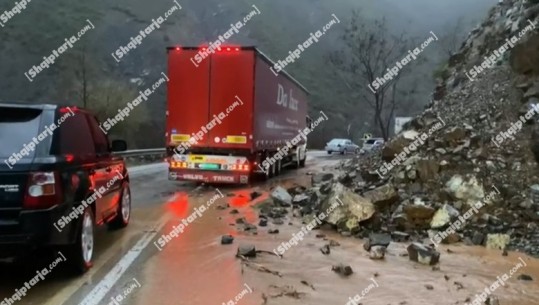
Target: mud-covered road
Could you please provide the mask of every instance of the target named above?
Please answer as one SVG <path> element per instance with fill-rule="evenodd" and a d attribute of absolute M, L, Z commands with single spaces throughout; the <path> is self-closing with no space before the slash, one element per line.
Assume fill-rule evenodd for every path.
<path fill-rule="evenodd" d="M 501 252 L 457 245 L 438 249 L 442 254 L 439 269 L 412 263 L 406 256 L 406 244 L 391 243 L 384 261 L 371 261 L 357 238 L 342 237 L 334 232 L 315 230 L 296 246 L 285 252 L 283 259 L 271 254 L 280 243 L 289 240 L 302 226 L 300 219 L 289 219 L 282 225 L 270 224 L 266 227 L 259 227 L 257 235 L 237 230 L 236 219 L 242 217 L 252 224 L 258 224 L 256 205 L 267 197 L 267 192 L 274 186 L 310 185 L 309 172 L 322 172 L 348 156 L 328 156 L 323 152 L 311 152 L 305 169 L 286 171 L 283 175 L 268 182 L 245 187 L 210 186 L 200 187 L 190 183 L 168 182 L 165 164 L 139 166 L 130 169 L 133 200 L 132 223 L 124 231 L 110 232 L 101 228 L 96 234 L 95 265 L 85 276 L 75 277 L 59 262 L 43 280 L 29 290 L 28 294 L 14 304 L 35 304 L 56 305 L 63 304 L 206 305 L 210 304 L 281 305 L 305 304 L 320 305 L 344 305 L 356 295 L 364 295 L 360 303 L 385 305 L 390 304 L 466 304 L 504 274 L 515 268 L 515 273 L 494 292 L 501 304 L 530 305 L 539 303 L 539 260 L 515 253 L 502 257 Z M 20 288 L 40 270 L 51 264 L 57 257 L 36 253 L 16 263 L 0 263 L 0 302 Z M 267 250 L 246 264 L 235 256 L 239 244 L 255 244 L 258 250 Z M 170 238 L 170 233 L 201 206 L 210 206 L 175 237 Z M 345 279 L 332 272 L 331 266 L 340 263 L 350 265 L 355 272 Z M 340 245 L 332 247 L 330 255 L 323 255 L 318 249 L 331 241 Z M 235 239 L 232 245 L 221 245 L 221 235 L 233 235 Z M 255 188 L 265 194 L 251 202 L 249 195 Z M 520 273 L 531 276 L 533 281 L 517 280 Z M 280 234 L 269 234 L 268 230 L 278 228 Z M 239 214 L 230 214 L 231 209 L 237 209 Z M 218 209 L 228 203 L 230 208 Z"/>

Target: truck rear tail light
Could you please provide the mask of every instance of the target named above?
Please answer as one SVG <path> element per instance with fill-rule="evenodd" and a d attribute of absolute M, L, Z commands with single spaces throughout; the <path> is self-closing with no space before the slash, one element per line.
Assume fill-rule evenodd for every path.
<path fill-rule="evenodd" d="M 229 169 L 235 171 L 248 171 L 250 170 L 250 166 L 248 165 L 231 165 Z"/>
<path fill-rule="evenodd" d="M 171 161 L 170 163 L 170 167 L 173 168 L 188 168 L 188 163 L 186 162 L 179 162 Z"/>
<path fill-rule="evenodd" d="M 63 199 L 62 191 L 60 183 L 60 177 L 58 172 L 36 172 L 31 174 L 30 172 L 28 184 L 23 204 L 24 209 L 46 209 L 58 204 L 62 203 Z"/>

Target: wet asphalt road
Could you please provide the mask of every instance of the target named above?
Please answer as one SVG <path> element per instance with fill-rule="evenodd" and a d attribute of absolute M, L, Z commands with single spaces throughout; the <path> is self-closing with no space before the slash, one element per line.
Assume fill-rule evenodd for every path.
<path fill-rule="evenodd" d="M 139 166 L 130 169 L 133 211 L 130 225 L 125 230 L 110 232 L 105 228 L 99 228 L 96 233 L 96 242 L 93 268 L 83 276 L 73 276 L 63 262 L 59 261 L 46 276 L 28 291 L 27 295 L 14 304 L 66 304 L 85 304 L 89 305 L 110 304 L 227 304 L 234 295 L 239 294 L 248 287 L 241 279 L 241 266 L 234 257 L 235 246 L 223 249 L 220 243 L 220 236 L 224 234 L 238 235 L 234 228 L 222 218 L 224 212 L 216 210 L 216 206 L 226 203 L 241 208 L 249 203 L 240 194 L 248 195 L 254 187 L 265 191 L 278 183 L 308 178 L 307 172 L 321 169 L 325 166 L 332 166 L 351 156 L 328 155 L 324 152 L 310 152 L 306 168 L 299 170 L 286 170 L 282 175 L 267 182 L 246 186 L 218 186 L 198 187 L 193 183 L 167 181 L 167 165 L 163 163 Z M 14 263 L 0 263 L 0 303 L 36 275 L 36 270 L 42 270 L 60 257 L 59 253 L 33 253 L 28 257 Z M 206 204 L 220 193 L 228 195 L 216 200 L 204 214 L 186 228 L 183 233 L 169 241 L 160 251 L 156 245 L 163 234 L 169 234 L 181 220 L 190 215 L 195 207 Z M 255 212 L 249 211 L 246 215 L 254 222 Z M 250 304 L 246 296 L 241 304 Z M 259 297 L 252 304 L 260 304 Z"/>
<path fill-rule="evenodd" d="M 130 225 L 124 230 L 112 232 L 100 228 L 96 233 L 95 266 L 84 276 L 73 276 L 61 262 L 23 298 L 14 304 L 74 305 L 78 304 L 93 305 L 206 305 L 210 304 L 241 305 L 346 305 L 349 298 L 367 292 L 362 304 L 380 305 L 397 304 L 420 305 L 451 305 L 469 302 L 500 275 L 522 262 L 526 264 L 506 285 L 495 291 L 502 304 L 539 305 L 539 261 L 514 252 L 505 257 L 498 251 L 491 251 L 484 248 L 455 245 L 440 248 L 442 263 L 438 269 L 409 262 L 406 256 L 406 244 L 390 244 L 385 261 L 372 261 L 356 238 L 344 238 L 334 232 L 321 230 L 307 235 L 304 241 L 285 252 L 283 260 L 271 254 L 273 249 L 300 230 L 301 220 L 289 217 L 282 226 L 269 222 L 268 227 L 258 227 L 258 235 L 238 230 L 236 219 L 243 217 L 249 223 L 258 224 L 256 205 L 265 199 L 269 190 L 276 185 L 290 187 L 296 184 L 308 186 L 310 182 L 309 172 L 323 172 L 352 156 L 328 155 L 324 152 L 310 152 L 306 168 L 298 170 L 287 170 L 280 176 L 264 183 L 260 182 L 247 186 L 231 186 L 219 185 L 198 187 L 193 183 L 168 182 L 166 164 L 147 165 L 130 168 L 133 203 L 133 213 Z M 35 254 L 17 263 L 0 264 L 0 301 L 22 287 L 42 269 L 58 259 L 59 254 Z M 268 251 L 247 264 L 234 256 L 239 244 L 255 244 L 257 249 Z M 341 278 L 330 270 L 337 262 L 351 265 L 355 273 L 350 278 Z M 181 225 L 182 220 L 193 216 L 195 209 L 202 212 L 175 237 L 171 233 Z M 319 249 L 331 239 L 341 244 L 332 248 L 330 255 L 322 255 Z M 235 239 L 233 245 L 220 245 L 221 235 L 231 234 Z M 535 281 L 528 282 L 516 280 L 517 274 L 529 274 Z M 250 193 L 255 190 L 264 194 L 251 202 Z M 280 234 L 270 235 L 268 229 L 279 228 Z M 227 203 L 230 207 L 223 210 L 216 207 Z M 325 234 L 326 238 L 316 238 L 319 233 Z M 236 208 L 237 214 L 229 213 Z"/>

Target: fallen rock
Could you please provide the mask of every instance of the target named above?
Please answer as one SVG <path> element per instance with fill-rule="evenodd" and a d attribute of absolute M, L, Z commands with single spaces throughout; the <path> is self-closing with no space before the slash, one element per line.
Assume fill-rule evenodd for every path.
<path fill-rule="evenodd" d="M 370 191 L 365 192 L 363 195 L 365 198 L 369 199 L 376 208 L 384 208 L 392 205 L 399 200 L 399 196 L 397 192 L 395 187 L 391 184 L 386 184 L 382 186 Z"/>
<path fill-rule="evenodd" d="M 325 215 L 324 221 L 333 225 L 337 225 L 346 221 L 351 218 L 358 223 L 369 219 L 374 215 L 375 211 L 374 205 L 367 199 L 355 193 L 338 182 L 333 189 L 328 199 L 322 203 L 321 210 L 324 214 L 327 211 L 332 210 L 329 215 Z"/>
<path fill-rule="evenodd" d="M 382 246 L 372 246 L 369 252 L 369 258 L 373 260 L 379 260 L 384 259 L 386 251 L 386 247 Z"/>
<path fill-rule="evenodd" d="M 430 226 L 430 222 L 435 213 L 435 209 L 420 198 L 415 197 L 412 203 L 404 204 L 402 209 L 406 216 L 408 221 L 414 226 L 423 226 L 425 225 Z"/>
<path fill-rule="evenodd" d="M 411 141 L 407 139 L 402 136 L 398 136 L 398 137 L 385 144 L 381 152 L 382 161 L 383 160 L 387 162 L 391 162 L 395 157 L 395 156 L 400 154 L 404 149 Z"/>
<path fill-rule="evenodd" d="M 391 237 L 394 242 L 405 242 L 409 240 L 410 239 L 410 235 L 408 233 L 397 231 L 395 231 L 391 233 Z"/>
<path fill-rule="evenodd" d="M 380 233 L 370 233 L 369 237 L 365 243 L 364 242 L 363 246 L 366 251 L 370 251 L 371 247 L 378 246 L 388 247 L 391 241 L 391 236 L 390 234 Z"/>
<path fill-rule="evenodd" d="M 296 185 L 292 187 L 288 189 L 287 188 L 288 193 L 292 195 L 293 196 L 304 193 L 307 189 L 306 187 L 300 185 Z"/>
<path fill-rule="evenodd" d="M 510 64 L 514 71 L 520 74 L 539 74 L 539 58 L 538 54 L 539 46 L 539 34 L 534 34 L 525 41 L 522 41 L 517 44 L 510 53 Z"/>
<path fill-rule="evenodd" d="M 336 247 L 340 246 L 340 243 L 334 240 L 329 240 L 329 246 L 332 247 Z"/>
<path fill-rule="evenodd" d="M 279 232 L 279 230 L 275 228 L 271 229 L 269 229 L 268 232 L 270 234 L 278 234 Z"/>
<path fill-rule="evenodd" d="M 287 190 L 282 187 L 279 186 L 275 188 L 271 194 L 271 197 L 274 201 L 282 206 L 291 206 L 292 204 L 292 197 L 288 192 Z"/>
<path fill-rule="evenodd" d="M 408 255 L 410 260 L 426 265 L 434 265 L 438 263 L 440 258 L 440 253 L 434 249 L 428 246 L 426 246 L 420 243 L 414 243 L 410 244 L 407 248 Z"/>
<path fill-rule="evenodd" d="M 530 275 L 524 274 L 520 274 L 517 278 L 518 280 L 527 281 L 533 281 L 533 279 Z"/>
<path fill-rule="evenodd" d="M 305 194 L 298 194 L 300 195 L 296 195 L 293 197 L 292 204 L 295 205 L 304 206 L 309 204 L 310 201 L 311 203 L 311 197 Z"/>
<path fill-rule="evenodd" d="M 223 245 L 232 244 L 234 240 L 234 237 L 230 235 L 223 235 L 221 239 L 221 244 Z"/>
<path fill-rule="evenodd" d="M 317 187 L 315 186 L 319 186 L 322 184 L 329 183 L 333 180 L 334 176 L 334 175 L 330 173 L 327 173 L 323 174 L 317 174 L 312 176 L 311 179 L 312 186 Z"/>
<path fill-rule="evenodd" d="M 275 225 L 282 225 L 284 224 L 284 220 L 280 218 L 275 218 L 277 219 L 273 219 L 272 223 Z"/>
<path fill-rule="evenodd" d="M 466 130 L 460 127 L 453 127 L 448 129 L 443 133 L 441 137 L 446 144 L 451 147 L 454 147 L 458 145 L 458 143 L 466 137 Z"/>
<path fill-rule="evenodd" d="M 324 245 L 324 246 L 320 248 L 320 252 L 321 250 L 322 254 L 327 255 L 329 255 L 331 251 L 330 248 L 330 246 L 328 245 Z"/>
<path fill-rule="evenodd" d="M 431 228 L 435 229 L 447 226 L 448 225 L 455 219 L 460 215 L 459 211 L 452 206 L 448 204 L 444 204 L 434 215 L 432 219 L 430 224 Z"/>
<path fill-rule="evenodd" d="M 429 181 L 437 178 L 439 173 L 440 167 L 439 161 L 432 159 L 422 159 L 418 160 L 416 166 L 416 170 L 420 181 L 427 182 Z"/>
<path fill-rule="evenodd" d="M 253 200 L 254 200 L 262 195 L 263 194 L 256 191 L 254 191 L 250 193 L 251 202 Z"/>
<path fill-rule="evenodd" d="M 453 244 L 461 241 L 461 236 L 457 233 L 449 233 L 442 241 L 443 244 Z"/>
<path fill-rule="evenodd" d="M 246 219 L 243 217 L 239 218 L 238 218 L 235 220 L 236 224 L 244 224 L 248 223 Z"/>
<path fill-rule="evenodd" d="M 339 265 L 332 266 L 332 271 L 333 271 L 342 276 L 346 276 L 345 277 L 349 276 L 354 273 L 353 272 L 352 268 L 348 265 L 339 264 Z"/>
<path fill-rule="evenodd" d="M 243 231 L 256 233 L 258 229 L 255 225 L 248 223 L 246 223 L 242 225 L 243 229 Z"/>
<path fill-rule="evenodd" d="M 483 245 L 483 244 L 485 240 L 485 234 L 476 231 L 473 235 L 471 240 L 473 245 Z"/>
<path fill-rule="evenodd" d="M 485 195 L 483 187 L 480 184 L 475 176 L 471 176 L 466 179 L 460 175 L 454 175 L 446 184 L 446 189 L 454 198 L 462 200 L 468 203 L 474 203 L 484 198 Z"/>
<path fill-rule="evenodd" d="M 510 236 L 507 234 L 488 234 L 486 240 L 486 248 L 491 249 L 495 249 L 502 250 L 506 248 L 510 241 Z"/>
<path fill-rule="evenodd" d="M 237 256 L 250 257 L 256 257 L 256 249 L 254 245 L 248 244 L 243 244 L 239 246 L 237 252 Z"/>
<path fill-rule="evenodd" d="M 230 207 L 229 206 L 228 204 L 222 204 L 220 205 L 219 205 L 215 208 L 218 210 L 224 210 Z"/>

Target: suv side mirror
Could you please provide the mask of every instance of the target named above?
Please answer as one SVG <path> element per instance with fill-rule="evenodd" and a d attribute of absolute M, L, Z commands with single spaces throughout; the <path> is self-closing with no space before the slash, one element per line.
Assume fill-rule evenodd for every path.
<path fill-rule="evenodd" d="M 126 151 L 127 149 L 127 145 L 126 141 L 122 140 L 113 140 L 112 143 L 112 150 L 113 152 L 117 152 Z"/>

